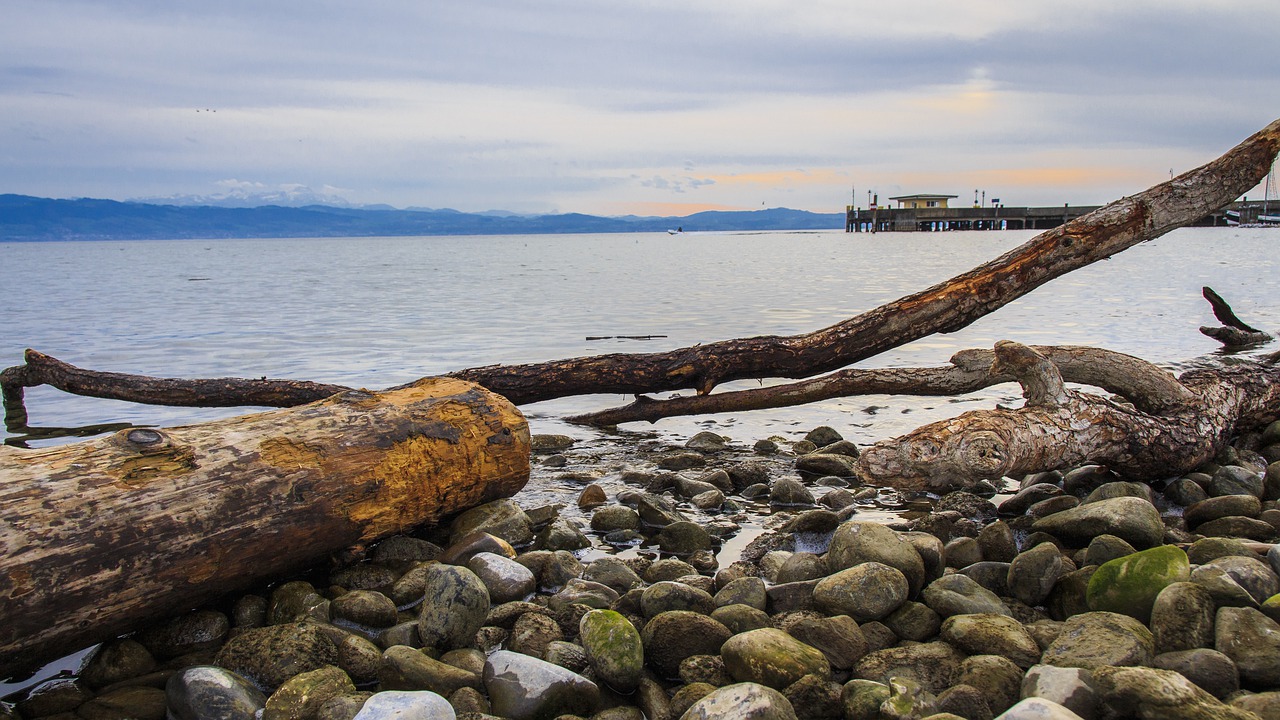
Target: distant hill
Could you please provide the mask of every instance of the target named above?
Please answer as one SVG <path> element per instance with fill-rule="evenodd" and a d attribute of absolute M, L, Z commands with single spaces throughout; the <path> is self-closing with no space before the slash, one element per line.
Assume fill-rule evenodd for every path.
<path fill-rule="evenodd" d="M 0 241 L 18 241 L 291 237 L 344 237 L 508 234 L 650 232 L 682 227 L 686 232 L 711 231 L 843 229 L 843 213 L 816 213 L 782 208 L 733 212 L 704 212 L 682 217 L 602 217 L 575 213 L 532 216 L 463 213 L 453 210 L 404 210 L 373 208 L 350 208 L 316 205 L 301 207 L 266 206 L 247 208 L 167 205 L 92 199 L 51 199 L 9 194 L 0 196 Z"/>

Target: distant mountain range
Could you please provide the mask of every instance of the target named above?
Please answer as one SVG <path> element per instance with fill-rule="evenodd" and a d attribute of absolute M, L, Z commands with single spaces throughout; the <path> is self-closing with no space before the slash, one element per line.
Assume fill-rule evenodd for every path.
<path fill-rule="evenodd" d="M 658 232 L 679 227 L 686 231 L 815 230 L 844 228 L 844 213 L 818 213 L 780 208 L 751 211 L 708 211 L 681 217 L 604 217 L 573 213 L 529 216 L 491 212 L 480 214 L 448 210 L 337 207 L 324 205 L 298 207 L 266 206 L 248 208 L 174 205 L 92 199 L 53 199 L 8 194 L 0 195 L 0 241 L 21 241 L 289 237 L 352 237 L 441 235 Z"/>

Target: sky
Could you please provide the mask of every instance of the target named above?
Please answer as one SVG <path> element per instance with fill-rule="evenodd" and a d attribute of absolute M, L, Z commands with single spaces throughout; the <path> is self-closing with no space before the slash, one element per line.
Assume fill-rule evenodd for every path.
<path fill-rule="evenodd" d="M 1280 116 L 1280 4 L 1272 0 L 907 0 L 873 3 L 856 0 L 489 0 L 270 1 L 103 0 L 6 0 L 0 31 L 0 192 L 66 198 L 280 198 L 478 211 L 658 215 L 779 207 L 829 212 L 901 194 L 936 193 L 1010 205 L 1100 204 L 1139 191 L 1212 159 Z"/>

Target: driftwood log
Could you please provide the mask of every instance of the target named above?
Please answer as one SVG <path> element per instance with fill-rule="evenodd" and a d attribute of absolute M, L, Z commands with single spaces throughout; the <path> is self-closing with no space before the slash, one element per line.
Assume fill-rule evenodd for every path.
<path fill-rule="evenodd" d="M 490 391 L 457 379 L 427 379 L 384 394 L 352 390 L 313 404 L 172 429 L 129 429 L 95 440 L 35 451 L 0 446 L 0 643 L 0 678 L 136 628 L 142 622 L 187 610 L 215 596 L 322 561 L 336 550 L 384 537 L 521 490 L 529 476 L 529 435 L 526 420 L 513 405 Z"/>
<path fill-rule="evenodd" d="M 857 462 L 857 474 L 866 482 L 906 489 L 937 490 L 978 480 L 1098 463 L 1133 479 L 1150 480 L 1182 475 L 1212 458 L 1240 428 L 1255 427 L 1280 415 L 1280 367 L 1267 361 L 1186 372 L 1176 381 L 1165 371 L 1126 355 L 1096 351 L 1089 353 L 1089 383 L 1116 389 L 1123 387 L 1129 403 L 1065 388 L 1064 377 L 1082 379 L 1078 369 L 1064 374 L 1052 360 L 1059 348 L 1043 353 L 1014 342 L 997 343 L 989 369 L 992 376 L 1014 378 L 1022 385 L 1026 402 L 1020 409 L 977 410 L 924 426 L 904 436 L 876 443 L 862 452 Z M 979 365 L 987 359 L 976 354 L 968 358 Z"/>

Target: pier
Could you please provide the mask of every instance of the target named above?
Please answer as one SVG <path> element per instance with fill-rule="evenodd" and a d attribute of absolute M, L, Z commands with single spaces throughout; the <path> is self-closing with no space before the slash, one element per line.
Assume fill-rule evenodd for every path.
<path fill-rule="evenodd" d="M 927 231 L 1050 229 L 1095 210 L 1102 206 L 1074 206 L 1065 204 L 1061 206 L 1039 207 L 900 207 L 896 208 L 882 207 L 870 209 L 847 206 L 845 232 L 904 232 Z M 1235 202 L 1191 224 L 1195 226 L 1227 226 L 1227 212 L 1253 208 L 1258 203 Z"/>

